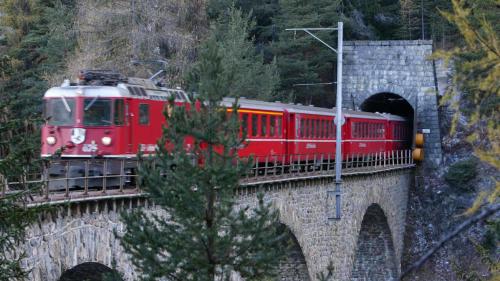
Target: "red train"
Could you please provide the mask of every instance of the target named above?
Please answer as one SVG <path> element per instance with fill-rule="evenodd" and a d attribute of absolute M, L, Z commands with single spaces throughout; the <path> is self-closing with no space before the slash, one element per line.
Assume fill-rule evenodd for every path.
<path fill-rule="evenodd" d="M 130 78 L 125 79 L 118 76 L 111 79 L 98 73 L 86 72 L 79 85 L 64 85 L 49 89 L 44 95 L 44 114 L 47 121 L 42 130 L 42 158 L 60 153 L 62 158 L 86 158 L 93 157 L 116 158 L 134 158 L 140 150 L 146 154 L 153 153 L 163 125 L 165 121 L 163 113 L 166 108 L 168 99 L 174 95 L 177 106 L 190 104 L 189 96 L 182 90 L 159 87 L 147 79 Z M 301 105 L 239 99 L 239 116 L 247 132 L 247 146 L 239 150 L 239 156 L 244 157 L 252 155 L 261 159 L 270 156 L 279 156 L 279 159 L 293 159 L 322 154 L 335 154 L 335 110 Z M 404 118 L 394 115 L 353 111 L 345 111 L 345 122 L 342 133 L 342 155 L 361 155 L 409 148 L 410 131 L 407 122 Z M 234 99 L 224 99 L 223 103 L 230 109 Z"/>

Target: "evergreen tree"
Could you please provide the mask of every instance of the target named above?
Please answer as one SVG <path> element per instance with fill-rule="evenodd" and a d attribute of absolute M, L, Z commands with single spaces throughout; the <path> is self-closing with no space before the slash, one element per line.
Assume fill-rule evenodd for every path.
<path fill-rule="evenodd" d="M 33 209 L 29 209 L 23 206 L 23 194 L 18 194 L 5 195 L 5 197 L 0 196 L 0 280 L 20 280 L 26 277 L 27 273 L 21 266 L 21 260 L 25 257 L 18 247 L 24 240 L 26 228 L 36 217 L 38 210 Z M 2 161 L 0 164 L 0 174 L 4 171 L 6 165 L 10 164 Z"/>
<path fill-rule="evenodd" d="M 402 26 L 400 31 L 402 39 L 409 40 L 415 39 L 418 32 L 419 34 L 420 26 L 420 10 L 414 0 L 400 0 L 401 10 L 400 8 L 401 22 Z"/>
<path fill-rule="evenodd" d="M 375 40 L 382 40 L 397 39 L 397 32 L 401 26 L 401 19 L 399 13 L 401 8 L 399 0 L 347 0 L 342 3 L 344 7 L 344 12 L 347 16 L 345 20 L 346 30 L 346 38 L 352 39 Z M 400 0 L 402 1 L 412 1 L 410 0 Z"/>
<path fill-rule="evenodd" d="M 268 43 L 276 39 L 276 29 L 273 23 L 273 18 L 277 15 L 280 5 L 278 0 L 239 0 L 235 1 L 229 0 L 209 0 L 207 6 L 207 10 L 210 18 L 216 19 L 220 16 L 221 12 L 231 8 L 233 5 L 244 13 L 249 14 L 256 23 L 250 31 L 250 37 L 253 39 L 258 51 L 263 51 L 266 62 L 272 61 L 274 57 Z"/>
<path fill-rule="evenodd" d="M 266 64 L 262 54 L 257 52 L 251 40 L 249 40 L 249 33 L 255 25 L 255 22 L 250 19 L 250 16 L 244 16 L 242 12 L 234 7 L 229 7 L 219 15 L 215 27 L 212 31 L 215 35 L 218 47 L 222 53 L 221 61 L 223 69 L 221 75 L 227 78 L 228 96 L 237 97 L 255 98 L 261 100 L 273 100 L 276 96 L 277 87 L 279 84 L 279 77 L 276 63 L 273 61 Z"/>
<path fill-rule="evenodd" d="M 196 88 L 202 101 L 198 111 L 193 105 L 189 111 L 181 107 L 175 108 L 170 116 L 166 114 L 168 126 L 164 132 L 152 164 L 145 164 L 140 171 L 142 185 L 154 204 L 162 209 L 164 213 L 153 215 L 140 210 L 124 214 L 123 218 L 127 226 L 127 231 L 122 239 L 124 247 L 132 256 L 132 262 L 142 271 L 144 280 L 207 280 L 228 280 L 232 271 L 237 272 L 247 280 L 261 280 L 265 277 L 276 274 L 275 268 L 281 257 L 281 235 L 277 232 L 278 216 L 260 196 L 256 208 L 241 207 L 236 204 L 235 192 L 239 185 L 239 177 L 245 173 L 247 166 L 238 159 L 234 152 L 243 141 L 238 137 L 240 127 L 235 106 L 231 115 L 220 104 L 222 98 L 231 94 L 232 76 L 226 78 L 223 63 L 224 50 L 218 47 L 215 36 L 211 36 L 201 51 L 195 77 Z M 195 142 L 187 152 L 184 139 L 191 136 Z"/>
<path fill-rule="evenodd" d="M 281 77 L 280 94 L 283 100 L 290 99 L 290 100 L 307 104 L 334 105 L 333 85 L 323 86 L 319 85 L 305 86 L 298 86 L 296 84 L 333 82 L 335 80 L 336 58 L 335 53 L 304 32 L 297 32 L 285 31 L 286 28 L 315 27 L 336 27 L 338 22 L 341 18 L 340 7 L 340 1 L 316 0 L 309 1 L 297 0 L 284 0 L 280 2 L 281 7 L 279 13 L 274 20 L 278 34 L 278 40 L 272 45 L 276 56 Z M 324 41 L 335 46 L 337 41 L 337 31 L 326 31 L 317 34 Z"/>
<path fill-rule="evenodd" d="M 20 182 L 11 192 L 7 192 L 5 196 L 0 195 L 0 280 L 16 280 L 26 276 L 20 265 L 23 256 L 17 248 L 23 242 L 26 227 L 33 221 L 40 210 L 25 207 L 25 197 L 37 187 L 27 185 L 24 180 L 38 163 L 39 153 L 39 139 L 38 126 L 40 122 L 41 98 L 47 87 L 47 79 L 55 73 L 63 72 L 64 59 L 72 45 L 67 32 L 68 24 L 71 20 L 71 1 L 62 2 L 58 0 L 48 1 L 25 0 L 21 1 L 7 0 L 0 2 L 0 24 L 3 28 L 3 40 L 0 40 L 0 86 L 0 176 L 0 191 L 4 189 L 4 180 Z"/>

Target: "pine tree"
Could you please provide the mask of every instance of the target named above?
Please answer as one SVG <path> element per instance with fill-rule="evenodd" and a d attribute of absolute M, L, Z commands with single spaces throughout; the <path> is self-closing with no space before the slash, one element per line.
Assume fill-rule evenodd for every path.
<path fill-rule="evenodd" d="M 350 40 L 356 39 L 369 40 L 384 40 L 397 39 L 397 31 L 401 25 L 399 12 L 401 8 L 399 0 L 347 0 L 342 3 L 346 17 L 346 37 Z"/>
<path fill-rule="evenodd" d="M 258 204 L 255 208 L 237 206 L 235 195 L 240 176 L 245 173 L 247 165 L 237 159 L 234 151 L 243 142 L 239 137 L 239 123 L 235 107 L 230 115 L 220 105 L 221 99 L 232 93 L 228 86 L 234 81 L 224 75 L 223 50 L 218 47 L 215 36 L 211 37 L 201 51 L 194 82 L 202 102 L 199 111 L 193 105 L 189 111 L 181 107 L 175 108 L 171 116 L 166 114 L 168 126 L 164 132 L 153 164 L 143 166 L 140 171 L 142 186 L 149 195 L 152 202 L 165 212 L 155 215 L 139 210 L 124 214 L 123 218 L 128 228 L 122 239 L 125 250 L 132 255 L 132 262 L 142 271 L 144 280 L 159 280 L 164 277 L 170 280 L 227 280 L 232 271 L 237 272 L 247 280 L 261 280 L 276 273 L 275 268 L 281 257 L 281 236 L 277 231 L 278 215 L 259 195 Z M 184 139 L 190 136 L 195 140 L 190 150 L 186 151 Z"/>
<path fill-rule="evenodd" d="M 315 0 L 311 1 L 295 0 L 285 0 L 280 2 L 281 7 L 279 13 L 274 20 L 278 34 L 278 40 L 272 45 L 277 59 L 281 80 L 280 93 L 283 100 L 289 99 L 300 103 L 323 105 L 333 104 L 333 85 L 324 86 L 318 85 L 306 86 L 299 86 L 295 84 L 316 83 L 326 83 L 334 81 L 336 64 L 336 54 L 313 38 L 303 32 L 296 32 L 286 31 L 285 28 L 316 27 L 337 27 L 337 22 L 341 19 L 340 6 L 340 1 Z M 337 41 L 336 36 L 336 31 L 331 31 L 319 34 L 322 40 L 335 46 Z"/>
<path fill-rule="evenodd" d="M 277 66 L 275 62 L 265 63 L 262 53 L 258 53 L 249 35 L 250 31 L 254 28 L 255 22 L 250 19 L 250 15 L 244 16 L 242 11 L 232 6 L 220 12 L 214 28 L 212 31 L 215 35 L 218 47 L 223 55 L 221 59 L 223 69 L 221 75 L 227 78 L 228 96 L 237 97 L 255 98 L 261 100 L 273 100 L 276 96 L 277 88 L 279 84 L 279 78 Z"/>
<path fill-rule="evenodd" d="M 29 0 L 15 1 L 8 0 L 0 2 L 0 24 L 3 28 L 4 40 L 0 41 L 0 67 L 0 176 L 0 191 L 4 190 L 4 180 L 19 182 L 10 192 L 0 195 L 0 280 L 13 280 L 25 277 L 27 273 L 19 266 L 23 256 L 19 246 L 23 241 L 26 228 L 35 218 L 40 208 L 26 208 L 26 196 L 38 187 L 24 183 L 29 173 L 35 171 L 39 161 L 39 138 L 38 125 L 41 121 L 41 98 L 48 85 L 47 80 L 52 74 L 63 72 L 64 60 L 72 45 L 71 36 L 67 31 L 71 16 L 71 1 L 41 1 Z"/>

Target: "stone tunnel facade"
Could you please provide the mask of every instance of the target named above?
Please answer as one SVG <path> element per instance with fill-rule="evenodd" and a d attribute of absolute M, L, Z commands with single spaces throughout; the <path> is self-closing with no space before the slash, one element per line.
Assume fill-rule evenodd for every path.
<path fill-rule="evenodd" d="M 432 41 L 420 40 L 413 41 L 348 41 L 344 43 L 343 78 L 343 106 L 347 108 L 360 108 L 363 103 L 372 96 L 383 93 L 398 95 L 406 100 L 414 110 L 414 123 L 416 129 L 427 129 L 425 135 L 426 140 L 424 147 L 426 164 L 439 165 L 442 157 L 437 98 L 439 88 L 434 61 L 429 58 L 432 53 Z"/>
<path fill-rule="evenodd" d="M 238 206 L 255 206 L 257 202 L 257 192 L 264 192 L 266 201 L 271 202 L 275 208 L 279 209 L 281 222 L 289 228 L 293 234 L 296 245 L 283 265 L 281 280 L 308 280 L 316 280 L 316 274 L 327 270 L 328 265 L 332 262 L 334 270 L 334 280 L 395 280 L 400 272 L 400 262 L 402 253 L 408 191 L 413 179 L 413 170 L 407 169 L 375 174 L 345 177 L 343 184 L 341 208 L 343 217 L 339 220 L 328 220 L 328 215 L 336 205 L 327 198 L 327 190 L 334 188 L 333 178 L 312 179 L 241 188 Z M 125 280 L 138 280 L 138 275 L 114 234 L 125 231 L 124 225 L 120 222 L 119 213 L 140 204 L 154 212 L 156 208 L 148 205 L 147 200 L 139 197 L 87 202 L 62 206 L 52 213 L 41 216 L 39 221 L 30 228 L 25 246 L 26 259 L 24 264 L 25 268 L 32 270 L 30 280 L 41 281 L 56 281 L 67 270 L 84 263 L 99 263 L 114 269 L 121 273 Z M 376 258 L 370 257 L 375 253 L 380 257 Z M 290 272 L 286 267 L 296 269 Z"/>

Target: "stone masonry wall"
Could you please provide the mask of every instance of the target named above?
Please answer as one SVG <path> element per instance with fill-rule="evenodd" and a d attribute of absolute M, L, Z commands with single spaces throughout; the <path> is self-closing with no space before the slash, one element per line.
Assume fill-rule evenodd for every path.
<path fill-rule="evenodd" d="M 387 219 L 381 209 L 376 205 L 372 205 L 368 209 L 364 217 L 359 235 L 355 258 L 352 273 L 352 281 L 384 281 L 397 280 L 397 270 L 390 230 L 387 224 Z"/>
<path fill-rule="evenodd" d="M 424 149 L 426 163 L 433 165 L 440 165 L 442 156 L 438 114 L 437 91 L 434 62 L 428 58 L 432 53 L 432 41 L 415 40 L 417 41 L 348 41 L 344 43 L 343 92 L 344 106 L 351 108 L 353 103 L 358 107 L 370 96 L 380 93 L 393 93 L 405 98 L 412 106 L 416 114 L 416 129 L 430 129 L 430 133 L 425 135 L 426 139 Z"/>
<path fill-rule="evenodd" d="M 333 179 L 314 180 L 302 182 L 296 185 L 292 184 L 274 185 L 267 188 L 263 187 L 259 190 L 265 192 L 265 200 L 275 205 L 280 211 L 280 219 L 294 234 L 303 252 L 309 272 L 310 279 L 315 280 L 316 273 L 325 272 L 330 261 L 334 264 L 334 280 L 350 280 L 362 221 L 368 207 L 374 204 L 379 206 L 387 218 L 386 223 L 389 227 L 394 249 L 394 257 L 398 274 L 400 273 L 400 262 L 402 253 L 408 191 L 413 173 L 410 169 L 374 175 L 347 177 L 343 181 L 342 204 L 342 219 L 330 221 L 327 218 L 327 189 L 334 187 Z M 241 194 L 241 207 L 248 206 L 256 206 L 257 202 L 256 191 Z M 386 240 L 385 244 L 391 244 Z"/>
<path fill-rule="evenodd" d="M 409 169 L 368 175 L 346 177 L 343 184 L 342 197 L 342 219 L 330 221 L 326 218 L 332 202 L 327 201 L 327 190 L 334 188 L 333 178 L 304 180 L 254 187 L 241 187 L 238 207 L 258 205 L 257 192 L 265 192 L 265 200 L 280 210 L 280 220 L 293 232 L 298 245 L 290 253 L 282 269 L 287 272 L 280 279 L 284 281 L 305 280 L 304 275 L 308 274 L 311 280 L 315 280 L 316 273 L 325 272 L 330 261 L 334 264 L 334 280 L 350 280 L 363 218 L 368 208 L 374 204 L 380 208 L 386 218 L 381 223 L 389 227 L 385 233 L 389 233 L 382 241 L 384 245 L 393 244 L 393 256 L 399 274 L 404 232 L 408 191 L 414 171 Z M 32 270 L 29 279 L 35 281 L 56 281 L 64 271 L 85 262 L 97 262 L 113 268 L 122 273 L 126 281 L 137 280 L 137 274 L 113 232 L 122 233 L 125 229 L 119 218 L 120 211 L 139 205 L 146 205 L 153 213 L 159 210 L 148 205 L 144 199 L 136 198 L 81 203 L 57 208 L 53 213 L 42 216 L 38 222 L 29 229 L 25 247 L 26 258 L 24 267 Z M 297 267 L 296 273 L 291 275 L 291 270 L 285 270 L 287 266 Z"/>
<path fill-rule="evenodd" d="M 89 202 L 55 208 L 53 212 L 42 215 L 39 221 L 28 230 L 25 250 L 26 258 L 24 267 L 31 270 L 29 281 L 57 281 L 64 271 L 86 262 L 98 262 L 111 268 L 116 262 L 116 270 L 122 274 L 126 280 L 138 280 L 137 275 L 113 231 L 121 233 L 126 229 L 119 219 L 119 212 L 147 201 L 139 199 L 126 200 Z"/>

